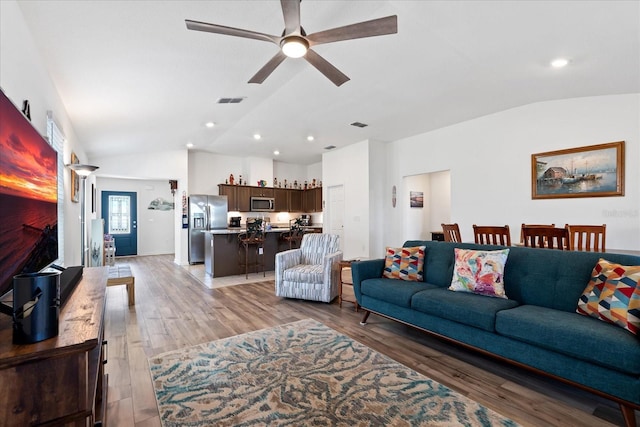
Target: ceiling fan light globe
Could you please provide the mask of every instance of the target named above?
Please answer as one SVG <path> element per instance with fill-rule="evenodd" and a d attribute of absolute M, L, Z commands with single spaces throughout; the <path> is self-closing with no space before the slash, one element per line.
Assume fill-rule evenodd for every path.
<path fill-rule="evenodd" d="M 306 53 L 309 47 L 308 43 L 304 38 L 296 36 L 289 36 L 284 39 L 281 44 L 281 48 L 283 53 L 288 57 L 293 58 L 298 58 L 303 57 Z"/>

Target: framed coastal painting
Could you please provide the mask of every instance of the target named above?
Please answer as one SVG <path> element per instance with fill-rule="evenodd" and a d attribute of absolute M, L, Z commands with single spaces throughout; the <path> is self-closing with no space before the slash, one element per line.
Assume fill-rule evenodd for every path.
<path fill-rule="evenodd" d="M 608 143 L 534 154 L 531 157 L 532 199 L 591 197 L 624 196 L 624 141 Z"/>

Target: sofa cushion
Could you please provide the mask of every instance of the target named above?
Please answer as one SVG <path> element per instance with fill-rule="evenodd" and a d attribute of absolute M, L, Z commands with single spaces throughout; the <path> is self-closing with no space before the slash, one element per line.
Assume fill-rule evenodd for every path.
<path fill-rule="evenodd" d="M 283 278 L 285 281 L 292 282 L 305 283 L 322 284 L 324 278 L 322 265 L 306 264 L 299 264 L 283 271 Z"/>
<path fill-rule="evenodd" d="M 524 305 L 511 309 L 498 312 L 496 318 L 496 330 L 499 334 L 569 356 L 629 374 L 640 375 L 640 342 L 637 337 L 622 329 L 610 324 L 579 314 L 530 305 Z"/>
<path fill-rule="evenodd" d="M 592 277 L 578 301 L 577 312 L 586 315 L 617 325 L 636 335 L 640 333 L 640 266 L 624 266 L 601 258 L 592 271 Z"/>
<path fill-rule="evenodd" d="M 363 280 L 361 286 L 361 293 L 376 299 L 391 303 L 398 306 L 410 308 L 411 298 L 415 293 L 428 289 L 436 288 L 436 286 L 422 282 L 406 282 L 395 279 L 379 278 Z"/>
<path fill-rule="evenodd" d="M 517 301 L 499 298 L 488 298 L 471 293 L 463 292 L 452 292 L 447 289 L 435 288 L 416 293 L 411 300 L 411 308 L 418 311 L 481 329 L 491 332 L 495 332 L 495 318 L 497 312 L 519 306 Z"/>
<path fill-rule="evenodd" d="M 399 279 L 407 281 L 423 281 L 423 268 L 424 262 L 425 246 L 412 247 L 394 248 L 386 247 L 385 266 L 383 272 L 383 277 L 393 279 Z"/>
<path fill-rule="evenodd" d="M 491 297 L 507 298 L 504 286 L 504 268 L 509 253 L 509 249 L 498 250 L 494 251 L 474 250 L 468 250 L 459 248 L 455 248 L 455 262 L 451 284 L 449 289 L 453 291 L 464 292 L 468 292 Z"/>

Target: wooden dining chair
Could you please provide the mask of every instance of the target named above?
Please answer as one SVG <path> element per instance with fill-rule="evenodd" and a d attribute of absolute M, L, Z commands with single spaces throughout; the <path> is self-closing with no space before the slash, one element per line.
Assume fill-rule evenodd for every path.
<path fill-rule="evenodd" d="M 565 250 L 568 249 L 568 233 L 566 228 L 549 227 L 539 226 L 533 226 L 522 225 L 523 243 L 525 247 L 530 247 Z"/>
<path fill-rule="evenodd" d="M 569 249 L 576 251 L 605 252 L 606 228 L 606 224 L 600 225 L 574 225 L 568 224 L 564 226 L 567 230 L 569 242 Z"/>
<path fill-rule="evenodd" d="M 555 229 L 555 223 L 549 224 L 525 224 L 523 223 L 521 227 L 520 242 L 522 244 L 524 244 L 524 237 L 522 229 L 524 226 L 533 227 L 554 227 Z"/>
<path fill-rule="evenodd" d="M 509 246 L 511 245 L 510 230 L 508 225 L 502 226 L 479 226 L 474 224 L 473 226 L 475 243 L 480 244 L 485 244 Z"/>
<path fill-rule="evenodd" d="M 442 223 L 441 225 L 443 230 L 444 236 L 444 241 L 449 242 L 461 242 L 461 237 L 459 227 L 457 223 L 450 224 L 446 224 Z"/>

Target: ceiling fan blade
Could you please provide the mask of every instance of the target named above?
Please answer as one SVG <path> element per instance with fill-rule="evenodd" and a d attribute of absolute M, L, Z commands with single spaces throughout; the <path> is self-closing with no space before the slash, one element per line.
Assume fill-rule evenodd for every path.
<path fill-rule="evenodd" d="M 237 28 L 190 20 L 185 20 L 187 28 L 191 30 L 207 32 L 233 36 L 254 39 L 275 43 L 279 45 L 281 37 L 271 35 Z"/>
<path fill-rule="evenodd" d="M 280 50 L 277 54 L 262 67 L 247 83 L 254 83 L 261 84 L 275 69 L 278 65 L 284 61 L 288 57 Z"/>
<path fill-rule="evenodd" d="M 281 5 L 283 12 L 285 27 L 284 34 L 287 35 L 296 34 L 300 34 L 300 0 L 281 0 Z"/>
<path fill-rule="evenodd" d="M 394 15 L 386 17 L 372 20 L 349 25 L 319 32 L 307 36 L 310 46 L 338 41 L 384 35 L 397 33 L 397 15 Z"/>
<path fill-rule="evenodd" d="M 350 80 L 349 78 L 317 53 L 310 49 L 309 49 L 304 57 L 307 61 L 333 82 L 336 86 L 340 86 L 344 83 Z"/>

